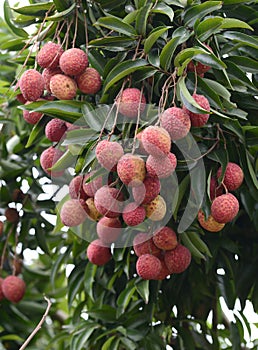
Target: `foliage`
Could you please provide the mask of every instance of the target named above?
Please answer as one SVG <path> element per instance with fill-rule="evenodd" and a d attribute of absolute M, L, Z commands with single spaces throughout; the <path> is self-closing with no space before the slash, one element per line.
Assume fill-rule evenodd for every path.
<path fill-rule="evenodd" d="M 17 252 L 21 258 L 30 250 L 38 252 L 38 257 L 32 264 L 24 263 L 22 275 L 27 285 L 26 297 L 19 304 L 13 305 L 4 300 L 1 305 L 0 348 L 18 349 L 40 319 L 45 310 L 44 293 L 54 301 L 46 323 L 31 343 L 28 349 L 144 349 L 165 349 L 168 344 L 174 349 L 239 349 L 245 346 L 244 329 L 250 333 L 250 326 L 242 313 L 247 299 L 251 300 L 256 311 L 258 307 L 257 253 L 258 249 L 258 185 L 256 176 L 258 167 L 257 150 L 258 129 L 257 116 L 257 38 L 254 34 L 257 29 L 257 1 L 140 0 L 128 1 L 101 0 L 95 1 L 77 0 L 30 1 L 29 5 L 10 8 L 9 3 L 4 1 L 5 21 L 1 20 L 1 69 L 0 73 L 1 109 L 0 120 L 2 124 L 0 143 L 1 215 L 8 205 L 19 209 L 20 221 L 17 228 L 6 222 L 4 234 L 0 238 L 0 249 L 2 253 L 8 232 L 9 238 L 3 276 L 11 272 L 11 260 Z M 175 102 L 177 106 L 184 104 L 193 112 L 200 109 L 191 96 L 195 89 L 209 99 L 212 112 L 207 126 L 192 129 L 192 134 L 199 147 L 206 171 L 205 186 L 209 186 L 211 176 L 221 164 L 224 172 L 228 160 L 241 164 L 245 178 L 244 184 L 235 193 L 240 202 L 240 211 L 236 219 L 217 234 L 204 231 L 195 220 L 182 236 L 183 242 L 192 250 L 193 260 L 188 270 L 161 282 L 141 280 L 135 273 L 135 257 L 129 248 L 116 248 L 113 261 L 102 267 L 96 267 L 87 260 L 85 253 L 88 243 L 70 230 L 64 230 L 56 210 L 58 187 L 52 186 L 39 164 L 39 157 L 43 150 L 52 144 L 44 136 L 44 126 L 50 118 L 57 117 L 71 123 L 83 119 L 88 125 L 89 133 L 74 129 L 67 138 L 68 151 L 58 166 L 66 168 L 68 154 L 76 155 L 75 172 L 85 173 L 95 159 L 91 149 L 102 128 L 104 120 L 123 84 L 139 88 L 144 87 L 149 104 L 163 109 Z M 24 69 L 34 68 L 38 45 L 58 38 L 66 48 L 74 46 L 87 50 L 91 66 L 97 69 L 102 77 L 103 87 L 95 96 L 81 95 L 72 101 L 39 101 L 24 107 L 16 100 L 14 87 Z M 203 187 L 199 177 L 190 180 L 186 161 L 182 157 L 176 170 L 179 184 L 179 197 L 169 225 L 177 229 L 187 204 L 190 186 L 194 186 L 197 198 Z M 34 128 L 22 119 L 22 108 L 43 112 L 44 116 Z M 187 71 L 187 65 L 192 60 L 211 66 L 203 78 Z M 228 321 L 219 301 L 222 295 L 228 307 L 233 311 L 236 300 L 240 299 L 241 311 L 234 314 L 235 322 Z M 116 132 L 132 137 L 134 131 L 131 123 L 123 123 Z M 207 193 L 201 206 L 207 214 L 210 209 L 210 199 Z M 28 187 L 22 199 L 15 197 L 16 189 Z M 111 131 L 113 122 L 108 120 L 105 132 Z M 102 106 L 100 114 L 92 111 L 95 106 Z M 91 223 L 85 229 L 89 234 L 95 225 Z M 208 44 L 213 49 L 212 54 L 204 44 Z M 57 215 L 56 226 L 51 220 Z M 73 268 L 67 278 L 68 267 Z M 153 113 L 153 124 L 158 117 Z M 93 134 L 97 137 L 93 140 L 88 136 Z M 208 321 L 208 315 L 212 315 L 212 322 Z M 143 118 L 142 123 L 151 123 Z"/>

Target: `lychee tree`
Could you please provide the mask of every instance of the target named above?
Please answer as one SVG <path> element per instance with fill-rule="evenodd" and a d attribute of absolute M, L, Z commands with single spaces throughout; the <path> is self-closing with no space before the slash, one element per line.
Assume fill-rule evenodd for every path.
<path fill-rule="evenodd" d="M 14 7 L 4 0 L 4 18 L 0 21 L 1 51 L 0 89 L 1 93 L 0 222 L 0 348 L 7 349 L 130 349 L 230 349 L 253 348 L 258 344 L 251 340 L 251 331 L 256 325 L 250 325 L 243 311 L 247 300 L 258 310 L 258 290 L 257 267 L 258 257 L 257 108 L 257 1 L 230 0 L 218 1 L 178 0 L 93 1 L 79 0 L 28 1 L 27 6 L 20 0 Z M 220 300 L 224 300 L 234 317 L 229 320 Z"/>

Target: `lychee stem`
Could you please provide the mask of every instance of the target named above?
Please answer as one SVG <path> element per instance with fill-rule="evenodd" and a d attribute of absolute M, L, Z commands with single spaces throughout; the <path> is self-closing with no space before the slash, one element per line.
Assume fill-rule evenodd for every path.
<path fill-rule="evenodd" d="M 73 47 L 74 49 L 76 40 L 78 28 L 78 8 L 76 5 L 75 12 L 75 23 L 74 34 L 72 44 L 72 49 Z M 79 4 L 78 2 L 78 6 L 80 6 Z"/>
<path fill-rule="evenodd" d="M 17 253 L 18 237 L 18 232 L 16 229 L 15 236 L 15 241 L 14 252 L 14 256 L 12 268 L 12 275 L 15 276 L 16 274 L 16 266 L 15 262 L 17 259 Z"/>

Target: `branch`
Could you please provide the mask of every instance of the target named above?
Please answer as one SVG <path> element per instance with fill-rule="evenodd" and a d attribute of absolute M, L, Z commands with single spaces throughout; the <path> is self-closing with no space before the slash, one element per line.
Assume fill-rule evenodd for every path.
<path fill-rule="evenodd" d="M 45 312 L 42 318 L 36 327 L 24 343 L 20 348 L 19 350 L 24 350 L 32 339 L 41 328 L 48 314 L 52 304 L 50 300 L 45 295 L 44 298 L 47 302 L 47 307 Z"/>

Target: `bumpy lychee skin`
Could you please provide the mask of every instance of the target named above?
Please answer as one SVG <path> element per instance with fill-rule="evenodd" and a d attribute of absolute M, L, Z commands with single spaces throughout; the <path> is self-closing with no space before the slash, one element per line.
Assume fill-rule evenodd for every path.
<path fill-rule="evenodd" d="M 61 140 L 65 133 L 67 129 L 66 123 L 62 120 L 57 118 L 53 118 L 52 120 L 48 122 L 45 128 L 45 134 L 48 139 L 53 142 L 58 142 Z"/>
<path fill-rule="evenodd" d="M 17 210 L 18 209 L 12 208 L 7 208 L 5 211 L 6 220 L 9 222 L 14 223 L 18 223 L 20 216 L 19 218 L 19 214 Z"/>
<path fill-rule="evenodd" d="M 184 138 L 187 135 L 190 130 L 191 126 L 191 121 L 189 115 L 181 108 L 176 107 L 172 107 L 167 109 L 162 113 L 161 118 L 161 126 L 165 129 L 166 129 L 170 136 L 173 142 L 174 141 Z"/>
<path fill-rule="evenodd" d="M 62 207 L 60 213 L 60 217 L 62 222 L 65 226 L 72 227 L 82 224 L 87 217 L 86 206 L 85 202 L 82 200 L 74 199 L 70 199 L 65 202 Z"/>
<path fill-rule="evenodd" d="M 159 248 L 165 250 L 170 250 L 174 249 L 177 245 L 178 244 L 177 237 L 176 233 L 170 228 L 166 226 L 164 227 L 163 227 L 154 232 L 153 239 L 155 245 Z"/>
<path fill-rule="evenodd" d="M 3 233 L 4 228 L 4 224 L 1 220 L 0 222 L 0 237 Z"/>
<path fill-rule="evenodd" d="M 238 213 L 239 209 L 239 203 L 236 197 L 230 193 L 228 193 L 220 196 L 214 199 L 211 206 L 211 214 L 215 221 L 219 223 L 227 223 L 231 221 L 235 218 Z"/>
<path fill-rule="evenodd" d="M 71 198 L 74 199 L 82 199 L 86 201 L 86 200 L 88 197 L 88 195 L 84 192 L 83 187 L 84 180 L 84 176 L 80 175 L 78 175 L 72 179 L 69 185 L 69 193 Z"/>
<path fill-rule="evenodd" d="M 89 67 L 85 69 L 86 70 L 76 77 L 76 80 L 79 90 L 85 94 L 95 94 L 100 90 L 101 86 L 101 77 L 99 73 L 96 69 Z"/>
<path fill-rule="evenodd" d="M 20 278 L 16 276 L 9 276 L 4 279 L 4 280 L 2 284 L 2 290 L 4 295 L 6 299 L 14 303 L 18 303 L 24 296 L 26 288 L 26 285 L 24 281 Z"/>
<path fill-rule="evenodd" d="M 158 126 L 148 126 L 147 128 L 143 130 L 142 137 L 142 143 L 145 150 L 150 154 L 155 157 L 163 157 L 169 153 L 170 152 L 171 144 L 171 139 L 168 132 L 165 129 Z"/>
<path fill-rule="evenodd" d="M 43 113 L 38 112 L 34 112 L 27 110 L 23 110 L 23 117 L 26 122 L 33 125 L 37 124 L 39 120 L 40 120 L 43 115 Z M 26 102 L 25 105 L 32 103 L 30 102 Z"/>
<path fill-rule="evenodd" d="M 60 68 L 58 67 L 54 67 L 56 68 L 45 68 L 42 72 L 42 76 L 44 80 L 45 88 L 49 93 L 51 93 L 50 86 L 50 81 L 53 76 L 57 74 L 62 74 L 62 72 Z"/>
<path fill-rule="evenodd" d="M 135 201 L 139 204 L 146 204 L 151 202 L 160 193 L 161 187 L 160 181 L 158 177 L 156 176 L 150 176 L 147 172 L 147 174 L 143 182 L 140 186 L 132 188 L 132 193 Z"/>
<path fill-rule="evenodd" d="M 218 232 L 222 230 L 224 228 L 225 224 L 216 222 L 212 216 L 210 215 L 209 215 L 206 220 L 204 212 L 201 210 L 199 210 L 198 215 L 198 221 L 201 226 L 201 227 L 210 232 Z"/>
<path fill-rule="evenodd" d="M 205 114 L 199 113 L 194 113 L 190 111 L 184 106 L 183 105 L 183 109 L 190 117 L 191 121 L 191 125 L 195 127 L 200 127 L 206 124 L 209 118 L 209 114 L 203 113 Z M 205 96 L 197 94 L 193 94 L 193 96 L 192 96 L 197 103 L 204 109 L 209 112 L 210 110 L 210 105 L 208 100 Z"/>
<path fill-rule="evenodd" d="M 117 165 L 117 172 L 119 177 L 124 184 L 129 186 L 132 187 L 136 186 L 134 187 L 140 186 L 144 179 L 146 174 L 145 163 L 143 159 L 140 156 L 131 154 L 126 154 L 120 158 Z"/>
<path fill-rule="evenodd" d="M 161 179 L 164 178 L 168 178 L 174 171 L 177 165 L 177 160 L 176 156 L 172 153 L 170 153 L 165 157 L 153 157 L 152 155 L 148 156 L 147 160 L 146 161 L 146 168 L 148 173 L 152 176 L 156 176 Z"/>
<path fill-rule="evenodd" d="M 122 213 L 123 209 L 123 204 L 122 200 L 123 200 L 121 193 L 118 189 L 114 188 L 111 188 L 107 186 L 102 186 L 96 193 L 94 197 L 94 202 L 97 209 L 103 216 L 106 216 L 110 218 L 117 217 Z"/>
<path fill-rule="evenodd" d="M 209 192 L 211 201 L 212 201 L 217 197 L 223 194 L 223 187 L 221 184 L 219 187 L 218 182 L 215 176 L 212 176 L 210 182 L 210 190 Z"/>
<path fill-rule="evenodd" d="M 20 91 L 21 89 L 22 94 L 27 101 L 35 101 L 39 99 L 43 93 L 44 91 L 44 80 L 42 76 L 37 70 L 33 69 L 29 69 L 24 72 L 21 77 L 19 81 Z"/>
<path fill-rule="evenodd" d="M 93 198 L 88 198 L 85 203 L 86 203 L 87 209 L 87 211 L 86 209 L 89 219 L 90 219 L 94 221 L 98 221 L 102 216 L 98 211 L 96 208 Z"/>
<path fill-rule="evenodd" d="M 124 208 L 122 216 L 125 223 L 129 226 L 136 226 L 143 222 L 145 218 L 146 214 L 145 208 L 143 206 L 139 206 L 136 202 L 132 202 L 132 203 L 127 204 Z"/>
<path fill-rule="evenodd" d="M 51 92 L 54 96 L 60 100 L 72 100 L 76 95 L 77 89 L 77 85 L 74 79 L 65 75 L 59 74 L 55 74 L 50 80 L 50 88 Z"/>
<path fill-rule="evenodd" d="M 117 101 L 118 107 L 119 112 L 123 115 L 130 118 L 136 118 L 138 115 L 138 111 L 139 109 L 141 115 L 145 109 L 146 103 L 146 99 L 139 89 L 135 88 L 128 88 L 123 91 L 121 95 L 118 99 Z"/>
<path fill-rule="evenodd" d="M 162 251 L 154 244 L 153 239 L 148 233 L 139 233 L 134 237 L 133 242 L 133 246 L 135 254 L 139 257 L 140 256 L 146 254 L 150 254 L 158 257 L 160 256 Z"/>
<path fill-rule="evenodd" d="M 117 142 L 111 142 L 107 140 L 102 140 L 97 144 L 95 154 L 96 152 L 96 157 L 101 166 L 102 166 L 108 170 L 115 171 L 116 169 L 117 164 L 119 160 L 124 154 L 123 147 Z"/>
<path fill-rule="evenodd" d="M 226 167 L 224 178 L 223 182 L 226 187 L 228 190 L 229 191 L 234 191 L 240 187 L 244 179 L 244 175 L 242 170 L 240 166 L 238 164 L 231 162 L 229 162 Z M 222 172 L 222 168 L 220 167 L 218 170 L 217 174 L 217 178 L 219 178 L 221 176 Z"/>
<path fill-rule="evenodd" d="M 87 256 L 90 262 L 98 266 L 101 266 L 106 264 L 111 258 L 112 257 L 110 248 L 109 247 L 104 245 L 104 244 L 100 239 L 96 239 L 90 243 L 87 249 Z"/>
<path fill-rule="evenodd" d="M 99 237 L 102 242 L 106 244 L 110 244 L 116 241 L 120 235 L 122 231 L 122 225 L 119 219 L 118 218 L 114 218 L 102 217 L 98 222 L 96 228 L 98 237 Z"/>
<path fill-rule="evenodd" d="M 58 177 L 63 175 L 64 171 L 65 170 L 55 171 L 50 170 L 58 160 L 64 154 L 61 150 L 57 149 L 52 146 L 43 151 L 40 157 L 40 162 L 41 166 L 45 172 L 49 175 L 53 177 Z"/>
<path fill-rule="evenodd" d="M 161 266 L 161 271 L 160 269 L 159 273 L 155 279 L 156 280 L 162 280 L 167 279 L 165 278 L 171 274 L 165 263 L 164 259 L 162 258 L 160 258 Z"/>
<path fill-rule="evenodd" d="M 181 273 L 185 271 L 187 269 L 191 262 L 191 254 L 188 248 L 180 244 L 178 244 L 175 249 L 171 250 L 165 252 L 164 260 L 167 267 L 171 274 L 172 273 Z"/>
<path fill-rule="evenodd" d="M 0 278 L 0 301 L 4 299 L 5 297 L 3 293 L 2 286 L 4 279 L 2 278 Z"/>
<path fill-rule="evenodd" d="M 36 57 L 36 60 L 41 67 L 44 68 L 51 67 L 49 68 L 54 68 L 58 66 L 59 64 L 59 60 L 64 51 L 61 45 L 60 44 L 56 44 L 52 42 L 49 42 L 42 46 Z"/>
<path fill-rule="evenodd" d="M 88 57 L 86 53 L 82 50 L 77 48 L 72 48 L 65 51 L 60 58 L 59 63 L 61 70 L 66 74 L 71 76 L 75 76 L 80 74 L 85 70 L 88 65 Z"/>
<path fill-rule="evenodd" d="M 139 257 L 136 263 L 136 269 L 137 273 L 142 279 L 149 280 L 156 279 L 160 272 L 161 268 L 161 264 L 160 260 L 156 257 L 150 254 L 144 254 Z"/>
<path fill-rule="evenodd" d="M 150 220 L 155 221 L 159 221 L 163 219 L 166 214 L 166 203 L 163 197 L 159 195 L 154 199 L 154 200 L 144 206 L 146 211 L 146 215 Z"/>
<path fill-rule="evenodd" d="M 94 196 L 97 191 L 97 190 L 101 188 L 103 184 L 103 181 L 102 176 L 98 176 L 94 178 L 93 177 L 96 172 L 97 171 L 91 171 L 91 172 L 84 176 L 83 189 L 86 194 L 90 197 L 94 197 Z"/>

